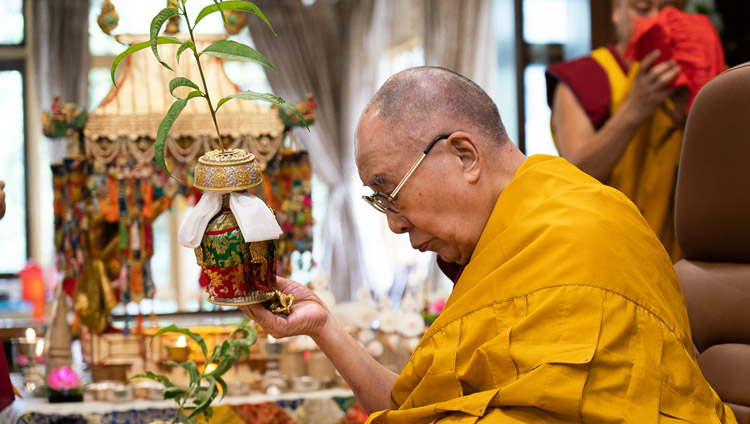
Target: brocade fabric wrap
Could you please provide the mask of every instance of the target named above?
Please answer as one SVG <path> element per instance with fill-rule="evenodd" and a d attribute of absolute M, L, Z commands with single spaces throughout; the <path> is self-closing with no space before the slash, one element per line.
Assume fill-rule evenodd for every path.
<path fill-rule="evenodd" d="M 249 243 L 245 242 L 236 220 L 229 208 L 222 208 L 220 212 L 210 221 L 207 227 L 200 247 L 196 248 L 196 254 L 199 262 L 209 278 L 210 282 L 207 290 L 210 296 L 218 300 L 231 298 L 240 301 L 261 301 L 266 300 L 272 290 L 269 283 L 275 281 L 276 266 L 277 240 L 272 240 Z"/>

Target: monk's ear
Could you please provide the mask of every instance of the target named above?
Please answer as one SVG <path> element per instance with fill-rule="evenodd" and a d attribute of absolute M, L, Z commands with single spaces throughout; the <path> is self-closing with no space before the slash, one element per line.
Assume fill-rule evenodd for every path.
<path fill-rule="evenodd" d="M 468 133 L 459 131 L 452 134 L 448 140 L 449 151 L 461 161 L 463 174 L 466 181 L 470 183 L 476 182 L 480 176 L 482 168 L 482 156 L 474 138 Z"/>

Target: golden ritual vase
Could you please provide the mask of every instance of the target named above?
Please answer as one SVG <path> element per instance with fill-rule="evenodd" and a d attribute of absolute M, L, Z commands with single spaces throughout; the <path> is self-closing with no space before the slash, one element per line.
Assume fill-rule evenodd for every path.
<path fill-rule="evenodd" d="M 242 149 L 231 149 L 223 151 L 217 150 L 208 152 L 199 158 L 195 171 L 194 186 L 201 190 L 222 192 L 222 201 L 221 210 L 209 221 L 202 238 L 200 246 L 195 248 L 196 259 L 210 280 L 207 290 L 209 296 L 208 300 L 215 304 L 236 306 L 267 302 L 273 312 L 288 314 L 294 296 L 283 294 L 277 289 L 275 280 L 278 248 L 278 239 L 247 242 L 229 205 L 231 192 L 244 191 L 262 182 L 261 170 L 253 155 Z"/>

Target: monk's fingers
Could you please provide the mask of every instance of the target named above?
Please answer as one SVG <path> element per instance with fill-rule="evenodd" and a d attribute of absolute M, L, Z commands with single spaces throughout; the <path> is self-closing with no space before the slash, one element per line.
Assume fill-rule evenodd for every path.
<path fill-rule="evenodd" d="M 656 79 L 656 83 L 658 87 L 665 87 L 669 85 L 679 75 L 681 71 L 680 67 L 676 65 L 670 67 L 663 72 L 659 74 L 658 78 Z M 671 91 L 669 94 L 671 95 Z"/>
<path fill-rule="evenodd" d="M 671 71 L 678 66 L 674 60 L 668 60 L 670 61 L 665 61 L 658 64 L 654 66 L 649 70 L 648 75 L 649 80 L 654 82 L 658 80 L 662 75 Z"/>
<path fill-rule="evenodd" d="M 284 337 L 285 335 L 284 330 L 286 326 L 286 320 L 264 308 L 261 304 L 251 304 L 253 305 L 240 306 L 239 309 L 270 334 L 275 337 Z"/>
<path fill-rule="evenodd" d="M 650 52 L 641 60 L 639 72 L 646 73 L 650 70 L 654 63 L 657 61 L 661 54 L 661 53 L 658 49 Z"/>

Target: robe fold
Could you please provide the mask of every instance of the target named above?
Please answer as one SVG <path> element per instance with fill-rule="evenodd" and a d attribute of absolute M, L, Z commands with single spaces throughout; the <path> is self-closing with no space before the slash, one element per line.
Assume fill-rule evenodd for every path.
<path fill-rule="evenodd" d="M 501 194 L 471 258 L 461 274 L 443 311 L 426 333 L 391 390 L 391 409 L 371 414 L 369 423 L 522 423 L 617 422 L 640 423 L 673 422 L 733 423 L 735 418 L 704 379 L 695 361 L 684 299 L 670 259 L 636 207 L 621 192 L 601 184 L 561 158 L 539 155 L 528 158 Z"/>
<path fill-rule="evenodd" d="M 629 142 L 605 183 L 623 192 L 639 209 L 670 255 L 673 263 L 683 257 L 674 233 L 674 194 L 683 134 L 683 129 L 678 127 L 664 110 L 661 108 L 639 125 L 634 136 Z M 637 62 L 628 67 L 612 45 L 594 50 L 590 56 L 567 62 L 551 65 L 546 72 L 548 101 L 551 108 L 554 101 L 554 92 L 558 83 L 564 83 L 569 87 L 591 121 L 593 128 L 598 131 L 610 116 L 617 112 L 630 92 L 639 66 Z M 556 130 L 552 124 L 553 138 L 557 146 Z M 671 107 L 671 102 L 668 98 L 663 107 Z"/>

